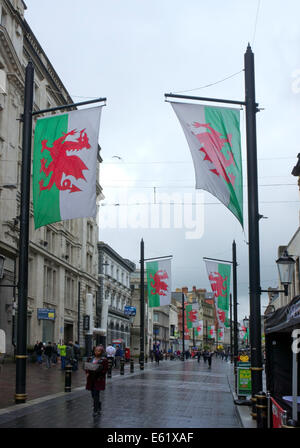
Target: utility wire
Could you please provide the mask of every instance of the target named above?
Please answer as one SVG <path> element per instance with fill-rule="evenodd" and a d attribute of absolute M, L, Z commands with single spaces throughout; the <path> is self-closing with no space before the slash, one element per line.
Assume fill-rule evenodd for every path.
<path fill-rule="evenodd" d="M 177 91 L 178 92 L 173 92 L 174 94 L 178 94 L 182 93 L 189 92 L 206 88 L 217 84 L 225 81 L 239 74 L 245 70 L 243 69 L 239 71 L 230 75 L 229 76 L 222 79 L 213 83 L 212 83 L 199 87 L 187 90 Z"/>
<path fill-rule="evenodd" d="M 260 6 L 261 0 L 258 0 L 257 10 L 256 12 L 256 16 L 254 30 L 252 42 L 252 47 L 254 47 L 254 43 L 256 35 L 256 31 L 257 27 L 258 17 Z"/>

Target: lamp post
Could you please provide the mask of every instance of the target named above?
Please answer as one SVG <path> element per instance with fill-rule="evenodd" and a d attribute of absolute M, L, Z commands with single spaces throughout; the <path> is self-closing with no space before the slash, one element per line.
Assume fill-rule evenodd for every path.
<path fill-rule="evenodd" d="M 288 285 L 292 283 L 292 281 L 294 269 L 295 260 L 291 257 L 289 255 L 287 251 L 286 249 L 280 258 L 276 260 L 276 263 L 278 268 L 281 285 L 283 283 L 285 296 L 288 296 Z"/>
<path fill-rule="evenodd" d="M 283 253 L 280 258 L 277 259 L 276 262 L 278 269 L 280 279 L 280 283 L 284 286 L 284 290 L 276 290 L 272 289 L 273 294 L 274 293 L 280 293 L 280 292 L 285 294 L 285 296 L 288 296 L 288 287 L 292 282 L 293 277 L 295 260 L 289 255 L 287 250 L 285 249 Z M 260 292 L 269 292 L 269 290 L 262 290 L 261 288 Z"/>

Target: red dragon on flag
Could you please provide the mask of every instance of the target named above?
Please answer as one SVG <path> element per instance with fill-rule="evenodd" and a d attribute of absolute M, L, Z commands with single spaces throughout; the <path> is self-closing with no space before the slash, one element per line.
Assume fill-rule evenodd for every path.
<path fill-rule="evenodd" d="M 198 314 L 197 310 L 192 310 L 188 312 L 188 319 L 192 322 L 196 322 L 197 318 L 197 312 Z"/>
<path fill-rule="evenodd" d="M 226 182 L 234 187 L 235 180 L 235 176 L 231 173 L 227 174 L 225 168 L 235 164 L 231 147 L 232 134 L 227 134 L 225 138 L 224 136 L 213 128 L 207 123 L 203 123 L 203 124 L 194 121 L 193 125 L 196 129 L 202 127 L 206 128 L 211 132 L 205 132 L 197 134 L 195 132 L 194 134 L 201 144 L 201 148 L 198 150 L 205 153 L 204 161 L 207 160 L 213 164 L 214 168 L 209 170 L 218 176 L 223 177 Z M 231 146 L 228 152 L 229 159 L 226 158 L 222 151 L 222 149 L 226 142 Z"/>
<path fill-rule="evenodd" d="M 228 277 L 226 276 L 224 279 L 218 272 L 214 272 L 209 275 L 209 281 L 210 279 L 212 289 L 215 295 L 215 297 L 220 297 L 218 296 L 226 297 L 226 294 L 227 286 L 223 284 L 225 283 Z M 222 293 L 224 292 L 225 294 Z"/>
<path fill-rule="evenodd" d="M 167 283 L 162 280 L 167 279 L 168 279 L 168 275 L 166 271 L 160 270 L 156 272 L 154 276 L 151 273 L 150 276 L 152 278 L 153 282 L 151 280 L 151 287 L 155 290 L 151 290 L 151 294 L 154 295 L 158 294 L 161 295 L 166 296 L 165 291 L 167 291 L 168 287 Z"/>
<path fill-rule="evenodd" d="M 85 148 L 88 149 L 91 147 L 85 129 L 82 129 L 78 138 L 74 141 L 66 140 L 67 137 L 76 134 L 77 131 L 74 129 L 67 133 L 63 133 L 63 136 L 54 141 L 52 147 L 47 147 L 47 140 L 41 140 L 42 147 L 41 152 L 48 150 L 50 153 L 52 160 L 46 168 L 47 159 L 43 158 L 41 160 L 41 165 L 40 172 L 42 172 L 48 177 L 52 171 L 52 174 L 47 186 L 44 186 L 44 179 L 39 180 L 40 190 L 50 190 L 54 183 L 59 190 L 70 190 L 71 194 L 73 192 L 81 191 L 76 185 L 72 184 L 70 179 L 66 179 L 62 182 L 63 175 L 70 175 L 77 179 L 82 179 L 86 180 L 83 174 L 83 170 L 88 170 L 88 169 L 84 162 L 77 155 L 68 155 L 67 151 L 79 151 Z"/>

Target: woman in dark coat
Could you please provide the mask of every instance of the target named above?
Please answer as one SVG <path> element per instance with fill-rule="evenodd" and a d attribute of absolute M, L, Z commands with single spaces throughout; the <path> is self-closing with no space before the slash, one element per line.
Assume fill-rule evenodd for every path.
<path fill-rule="evenodd" d="M 106 375 L 108 368 L 108 363 L 107 359 L 104 355 L 105 353 L 104 348 L 101 344 L 94 349 L 94 355 L 89 362 L 95 364 L 99 364 L 99 370 L 95 371 L 86 370 L 86 375 L 87 379 L 86 386 L 86 390 L 90 390 L 93 399 L 94 415 L 99 415 L 101 410 L 100 391 L 105 390 L 106 380 Z"/>

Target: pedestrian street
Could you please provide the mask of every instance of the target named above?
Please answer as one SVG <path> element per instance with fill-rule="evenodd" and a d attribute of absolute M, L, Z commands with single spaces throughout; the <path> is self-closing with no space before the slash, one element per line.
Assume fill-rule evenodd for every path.
<path fill-rule="evenodd" d="M 94 417 L 91 396 L 84 386 L 72 388 L 72 392 L 50 396 L 45 400 L 41 399 L 33 405 L 26 404 L 14 406 L 0 411 L 0 428 L 242 428 L 234 403 L 231 390 L 232 386 L 233 365 L 228 362 L 213 357 L 211 369 L 202 359 L 199 363 L 195 359 L 170 361 L 163 361 L 158 364 L 148 362 L 142 372 L 137 364 L 134 373 L 130 373 L 129 366 L 126 366 L 124 375 L 117 374 L 106 380 L 106 390 L 100 396 L 102 403 L 102 412 L 100 416 Z M 77 373 L 84 375 L 83 371 Z"/>

